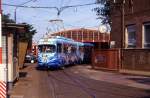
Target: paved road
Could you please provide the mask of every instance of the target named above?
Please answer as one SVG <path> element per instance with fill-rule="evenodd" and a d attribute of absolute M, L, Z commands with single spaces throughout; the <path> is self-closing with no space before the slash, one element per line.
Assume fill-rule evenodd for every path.
<path fill-rule="evenodd" d="M 103 81 L 95 80 L 84 76 L 79 74 L 80 73 L 76 74 L 75 71 L 72 71 L 76 68 L 75 67 L 71 67 L 67 68 L 64 70 L 56 70 L 52 71 L 48 70 L 36 70 L 35 65 L 29 65 L 29 66 L 22 70 L 20 79 L 15 85 L 13 91 L 9 94 L 11 94 L 11 98 L 150 98 L 150 92 L 145 90 L 140 89 L 121 85 Z"/>

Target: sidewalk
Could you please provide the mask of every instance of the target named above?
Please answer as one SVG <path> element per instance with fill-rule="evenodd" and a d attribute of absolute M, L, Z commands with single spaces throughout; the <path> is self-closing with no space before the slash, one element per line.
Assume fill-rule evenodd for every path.
<path fill-rule="evenodd" d="M 117 72 L 108 71 L 104 71 L 91 69 L 91 66 L 87 65 L 84 65 L 80 66 L 75 66 L 73 67 L 75 68 L 71 69 L 74 73 L 82 75 L 82 76 L 97 80 L 108 82 L 112 83 L 119 84 L 127 86 L 139 88 L 143 89 L 150 90 L 150 77 L 142 76 L 133 75 L 121 74 Z"/>
<path fill-rule="evenodd" d="M 37 88 L 38 88 L 39 85 L 36 83 L 39 81 L 35 81 L 33 80 L 38 80 L 38 76 L 37 76 L 35 68 L 32 66 L 35 64 L 30 65 L 32 64 L 27 64 L 25 65 L 26 67 L 20 70 L 20 75 L 19 73 L 20 77 L 19 80 L 15 83 L 13 89 L 9 90 L 9 98 L 38 98 L 40 98 L 35 96 L 35 97 L 31 96 L 34 95 L 35 94 L 36 96 L 36 93 L 39 93 Z M 30 95 L 31 97 L 27 97 Z"/>

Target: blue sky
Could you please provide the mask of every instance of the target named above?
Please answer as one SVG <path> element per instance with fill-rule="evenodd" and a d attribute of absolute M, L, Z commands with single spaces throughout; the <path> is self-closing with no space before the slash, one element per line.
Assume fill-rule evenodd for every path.
<path fill-rule="evenodd" d="M 65 29 L 78 28 L 93 28 L 97 29 L 100 24 L 100 20 L 95 19 L 97 18 L 97 17 L 95 12 L 91 10 L 94 8 L 99 5 L 92 5 L 88 6 L 73 8 L 68 8 L 62 11 L 59 17 L 57 17 L 57 11 L 54 9 L 37 9 L 21 8 L 17 8 L 17 23 L 26 22 L 33 25 L 37 31 L 39 33 L 35 34 L 33 41 L 37 41 L 47 32 L 47 28 L 51 29 L 52 32 L 54 28 L 54 27 L 52 23 L 49 22 L 49 20 L 58 19 L 58 18 L 63 20 L 63 24 Z M 93 3 L 96 1 L 94 0 L 33 0 L 33 1 L 26 4 L 24 5 L 31 6 L 54 6 L 58 7 L 58 8 L 62 6 L 75 5 L 82 4 Z M 11 18 L 14 19 L 14 13 L 15 9 L 14 7 L 6 6 L 2 6 L 3 12 L 4 13 L 6 14 L 9 13 L 11 14 Z M 3 3 L 6 3 L 18 5 L 30 0 L 3 0 L 2 4 Z"/>

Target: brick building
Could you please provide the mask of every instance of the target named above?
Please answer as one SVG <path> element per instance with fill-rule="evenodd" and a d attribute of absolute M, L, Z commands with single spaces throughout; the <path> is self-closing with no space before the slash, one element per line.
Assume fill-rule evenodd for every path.
<path fill-rule="evenodd" d="M 53 36 L 61 36 L 72 39 L 76 41 L 87 43 L 91 43 L 95 45 L 96 48 L 107 48 L 110 40 L 110 34 L 106 33 L 101 33 L 97 30 L 89 29 L 80 28 L 78 29 L 74 29 L 66 30 L 58 32 L 51 34 Z"/>
<path fill-rule="evenodd" d="M 150 26 L 150 0 L 132 0 L 133 4 L 131 5 L 130 6 L 128 0 L 124 0 L 126 1 L 125 6 L 125 25 L 125 39 L 124 37 L 125 44 L 125 48 L 149 48 L 150 46 L 150 35 L 148 34 Z M 111 40 L 117 41 L 116 42 L 116 47 L 121 47 L 121 38 L 123 37 L 119 37 L 117 36 L 122 36 L 122 31 L 120 26 L 122 25 L 121 16 L 121 11 L 119 10 L 114 10 L 112 16 L 112 25 Z"/>
<path fill-rule="evenodd" d="M 124 15 L 124 32 L 123 34 L 122 25 L 121 8 L 120 6 L 119 9 L 116 5 L 112 11 L 112 16 L 111 14 L 112 24 L 112 29 L 110 37 L 110 40 L 116 42 L 115 45 L 116 48 L 123 48 L 123 53 L 122 64 L 121 68 L 124 69 L 134 70 L 141 71 L 150 71 L 150 48 L 150 0 L 125 0 L 124 9 L 125 14 Z M 121 0 L 116 0 L 116 2 L 119 2 Z M 122 45 L 123 44 L 125 45 Z"/>
<path fill-rule="evenodd" d="M 109 48 L 110 34 L 106 33 L 101 33 L 97 30 L 90 29 L 80 28 L 78 29 L 74 29 L 66 30 L 58 32 L 51 34 L 51 36 L 61 36 L 72 39 L 76 41 L 86 43 L 90 43 L 94 45 L 94 49 L 104 49 Z M 92 51 L 93 47 L 88 47 L 84 46 L 84 50 L 85 54 L 84 53 L 84 58 L 83 62 L 86 63 L 91 63 L 92 57 Z"/>

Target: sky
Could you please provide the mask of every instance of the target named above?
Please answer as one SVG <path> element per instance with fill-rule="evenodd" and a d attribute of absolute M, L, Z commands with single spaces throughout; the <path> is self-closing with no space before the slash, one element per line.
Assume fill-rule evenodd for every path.
<path fill-rule="evenodd" d="M 56 27 L 58 27 L 62 30 L 64 29 L 61 27 L 64 27 L 66 31 L 66 29 L 85 28 L 89 28 L 98 29 L 98 28 L 101 23 L 101 21 L 97 19 L 96 12 L 93 11 L 93 8 L 100 5 L 93 5 L 78 7 L 64 9 L 58 17 L 57 14 L 57 10 L 53 9 L 41 9 L 21 8 L 17 8 L 3 5 L 2 7 L 3 13 L 8 14 L 8 13 L 10 14 L 10 18 L 14 19 L 14 13 L 16 8 L 16 18 L 17 23 L 20 23 L 25 22 L 32 25 L 37 31 L 38 32 L 34 35 L 33 40 L 34 41 L 36 42 L 41 38 L 49 31 L 49 33 L 55 32 Z M 59 8 L 63 6 L 75 5 L 84 4 L 93 3 L 97 0 L 30 0 L 32 1 L 25 4 L 27 6 L 46 6 L 53 7 L 51 6 L 57 7 Z M 28 0 L 3 0 L 2 4 L 6 3 L 9 4 L 19 5 L 25 2 L 30 1 Z M 60 19 L 64 21 L 62 22 L 57 22 L 57 24 L 53 22 L 50 22 L 50 20 L 54 20 L 56 19 Z"/>

